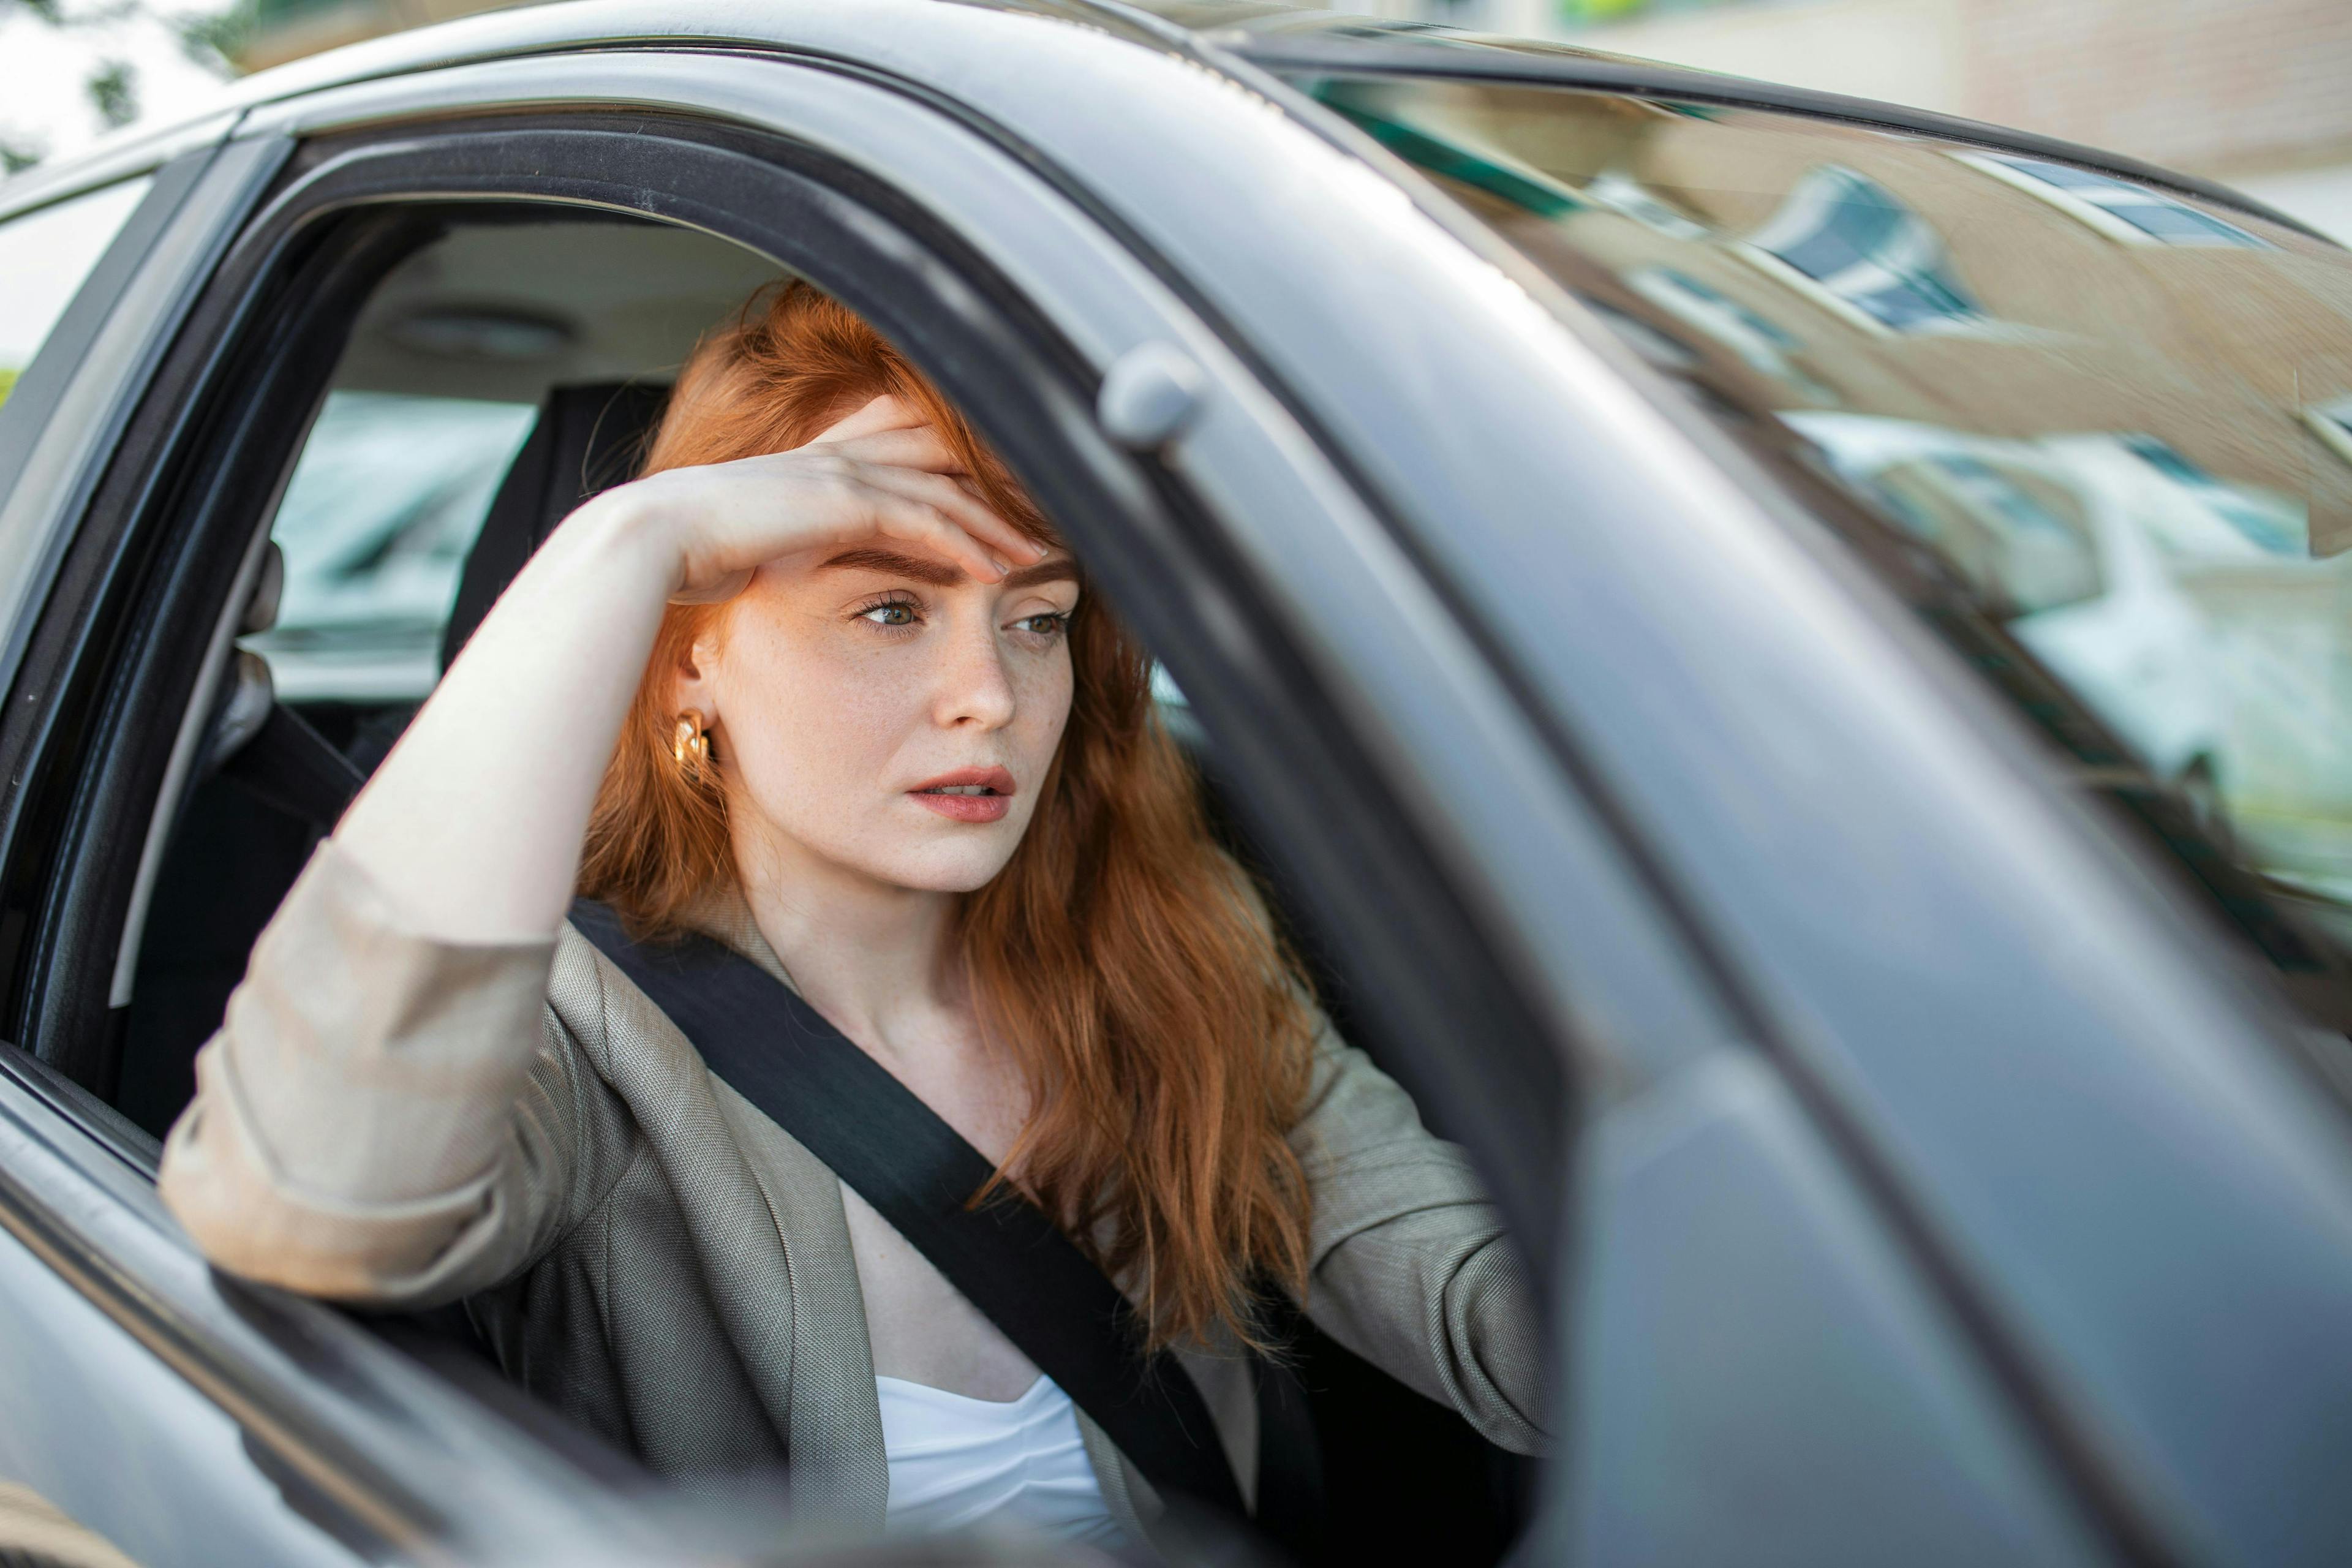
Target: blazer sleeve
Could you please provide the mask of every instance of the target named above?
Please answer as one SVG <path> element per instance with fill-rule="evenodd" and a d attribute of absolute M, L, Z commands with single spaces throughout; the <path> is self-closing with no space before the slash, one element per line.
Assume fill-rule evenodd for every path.
<path fill-rule="evenodd" d="M 512 1278 L 551 1244 L 570 1218 L 602 1127 L 601 1086 L 546 999 L 554 942 L 463 945 L 405 931 L 369 877 L 329 837 L 318 850 L 260 939 L 219 1030 L 196 1058 L 197 1093 L 167 1135 L 159 1182 L 161 1195 L 209 1258 L 225 1271 L 309 1294 L 373 1306 L 417 1308 L 444 1303 Z"/>
<path fill-rule="evenodd" d="M 1426 1131 L 1406 1091 L 1323 1024 L 1317 1047 L 1316 1079 L 1308 1110 L 1291 1137 L 1307 1173 L 1312 1198 L 1310 1287 L 1305 1307 L 1309 1319 L 1334 1339 L 1423 1394 L 1458 1410 L 1482 1436 L 1511 1452 L 1536 1453 L 1543 1449 L 1542 1330 L 1525 1263 L 1459 1148 Z"/>

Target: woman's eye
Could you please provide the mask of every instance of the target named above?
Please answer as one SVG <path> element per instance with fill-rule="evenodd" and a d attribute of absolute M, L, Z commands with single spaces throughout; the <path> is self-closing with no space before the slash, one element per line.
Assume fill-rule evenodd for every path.
<path fill-rule="evenodd" d="M 1062 613 L 1041 613 L 1014 622 L 1016 628 L 1042 637 L 1057 636 L 1066 626 L 1068 616 Z"/>
<path fill-rule="evenodd" d="M 891 626 L 902 626 L 913 625 L 917 619 L 914 606 L 906 603 L 894 601 L 872 606 L 860 613 L 860 618 L 877 625 Z"/>

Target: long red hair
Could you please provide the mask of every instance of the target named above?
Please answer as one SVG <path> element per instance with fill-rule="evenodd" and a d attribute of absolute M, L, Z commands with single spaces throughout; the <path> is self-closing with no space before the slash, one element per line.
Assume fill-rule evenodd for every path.
<path fill-rule="evenodd" d="M 1260 1278 L 1305 1291 L 1308 1191 L 1288 1138 L 1307 1095 L 1312 1055 L 1302 983 L 1239 871 L 1212 840 L 1191 768 L 1158 719 L 1145 652 L 1091 595 L 1070 624 L 1074 706 L 1031 826 L 1009 863 L 988 885 L 962 898 L 955 931 L 984 1028 L 1011 1050 L 1028 1079 L 1034 1112 L 997 1178 L 1016 1183 L 1140 1301 L 1153 1343 L 1200 1342 L 1219 1327 L 1262 1347 L 1267 1334 L 1253 1308 Z M 997 512 L 1039 542 L 1056 542 L 1051 527 L 958 411 L 862 318 L 805 283 L 756 295 L 734 323 L 705 338 L 684 367 L 643 469 L 647 473 L 793 448 L 876 395 L 893 395 L 932 423 Z M 674 762 L 667 679 L 719 607 L 671 607 L 595 803 L 580 890 L 614 906 L 639 932 L 676 931 L 690 904 L 734 871 L 725 787 L 714 770 L 687 771 Z"/>

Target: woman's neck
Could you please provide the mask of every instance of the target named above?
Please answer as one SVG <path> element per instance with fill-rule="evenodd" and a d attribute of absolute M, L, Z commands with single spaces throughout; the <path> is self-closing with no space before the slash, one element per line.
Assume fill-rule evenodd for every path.
<path fill-rule="evenodd" d="M 745 842 L 739 832 L 735 858 L 742 889 L 755 922 L 805 998 L 852 1037 L 897 1052 L 940 1040 L 943 1019 L 965 1019 L 969 1010 L 950 943 L 957 895 L 894 886 L 823 858 L 793 843 Z"/>

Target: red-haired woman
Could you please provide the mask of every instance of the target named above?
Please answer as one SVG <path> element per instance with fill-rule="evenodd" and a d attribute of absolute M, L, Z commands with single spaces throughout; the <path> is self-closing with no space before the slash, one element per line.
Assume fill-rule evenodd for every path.
<path fill-rule="evenodd" d="M 760 298 L 688 363 L 640 478 L 581 507 L 513 582 L 277 914 L 198 1068 L 198 1095 L 167 1142 L 162 1192 L 210 1257 L 233 1273 L 378 1308 L 464 1301 L 512 1376 L 671 1474 L 791 1463 L 795 1498 L 898 1528 L 946 1527 L 1001 1513 L 1087 1540 L 1144 1544 L 1159 1500 L 1097 1427 L 879 1215 L 705 1065 L 671 1021 L 564 921 L 575 889 L 611 906 L 638 932 L 710 935 L 789 984 L 1033 1197 L 1128 1292 L 1150 1334 L 1193 1374 L 1244 1488 L 1255 1469 L 1253 1281 L 1278 1281 L 1326 1331 L 1514 1451 L 1537 1447 L 1538 1344 L 1531 1300 L 1495 1215 L 1457 1152 L 1427 1134 L 1404 1094 L 1323 1025 L 1240 877 L 1207 833 L 1186 768 L 1153 714 L 1145 656 L 1097 605 L 1052 531 L 944 399 L 860 318 L 802 284 Z"/>

